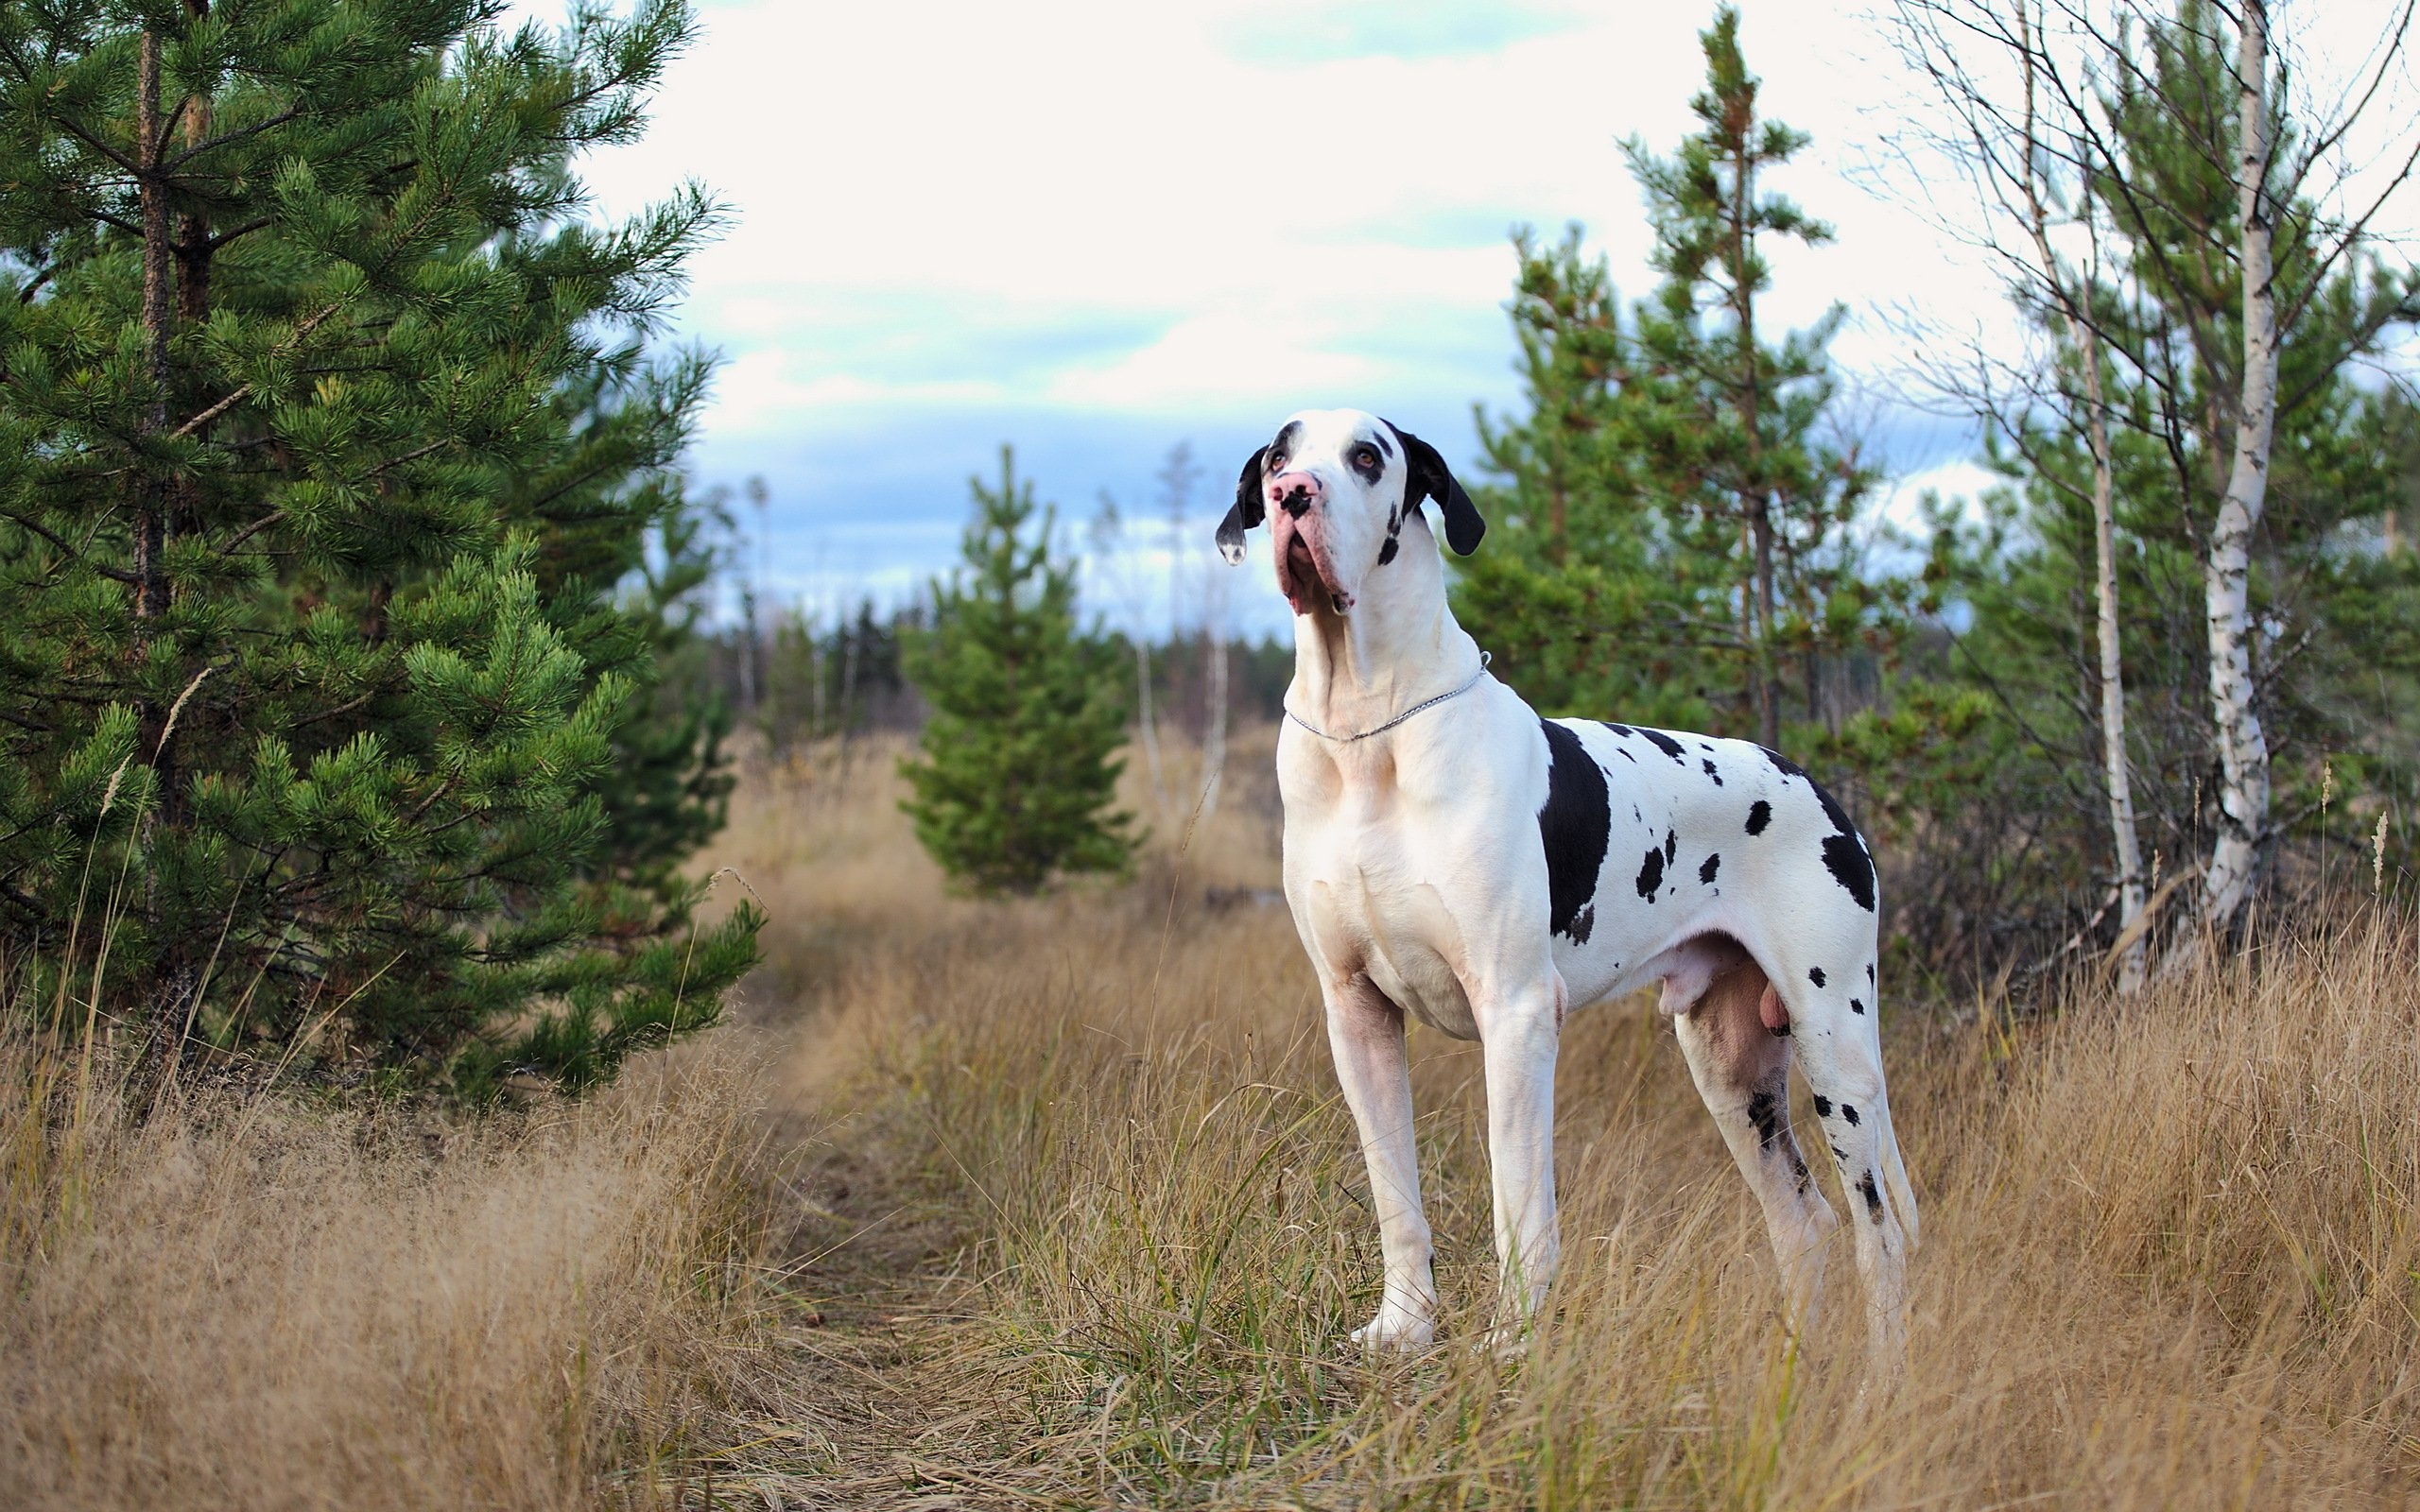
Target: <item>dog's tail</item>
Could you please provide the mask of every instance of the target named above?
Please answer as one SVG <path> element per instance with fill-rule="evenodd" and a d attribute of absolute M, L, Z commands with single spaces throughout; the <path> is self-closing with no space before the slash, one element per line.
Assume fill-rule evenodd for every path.
<path fill-rule="evenodd" d="M 1880 1143 L 1883 1157 L 1883 1174 L 1893 1206 L 1899 1217 L 1910 1252 L 1914 1251 L 1920 1245 L 1920 1224 L 1917 1206 L 1899 1144 L 1886 1092 L 1883 1102 L 1883 1113 Z"/>

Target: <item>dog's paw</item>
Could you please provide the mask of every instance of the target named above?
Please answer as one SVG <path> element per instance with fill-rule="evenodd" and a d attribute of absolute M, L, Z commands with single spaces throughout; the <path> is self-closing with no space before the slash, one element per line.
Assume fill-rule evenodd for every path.
<path fill-rule="evenodd" d="M 1498 1322 L 1486 1331 L 1474 1347 L 1476 1351 L 1501 1366 L 1514 1365 L 1526 1360 L 1537 1337 L 1538 1330 L 1534 1320 Z"/>
<path fill-rule="evenodd" d="M 1354 1346 L 1365 1354 L 1409 1354 L 1427 1349 L 1434 1343 L 1434 1326 L 1432 1321 L 1405 1311 L 1389 1308 L 1381 1311 L 1372 1322 L 1352 1332 L 1351 1338 Z"/>

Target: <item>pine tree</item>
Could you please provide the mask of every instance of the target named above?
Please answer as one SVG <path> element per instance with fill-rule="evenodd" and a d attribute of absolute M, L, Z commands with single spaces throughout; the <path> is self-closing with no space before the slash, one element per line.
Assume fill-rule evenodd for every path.
<path fill-rule="evenodd" d="M 1708 685 L 1719 677 L 1709 638 L 1729 636 L 1726 577 L 1685 551 L 1648 496 L 1624 432 L 1624 391 L 1635 350 L 1603 262 L 1584 256 L 1576 226 L 1558 243 L 1543 243 L 1526 230 L 1515 236 L 1521 269 L 1512 312 L 1528 397 L 1527 414 L 1506 421 L 1478 417 L 1488 479 L 1477 492 L 1491 525 L 1489 549 L 1458 565 L 1453 592 L 1457 616 L 1494 655 L 1498 671 L 1546 713 L 1608 713 L 1651 724 L 1705 729 L 1717 716 Z"/>
<path fill-rule="evenodd" d="M 1807 135 L 1758 114 L 1758 80 L 1747 72 L 1738 39 L 1738 11 L 1725 4 L 1702 37 L 1708 84 L 1690 103 L 1703 127 L 1666 160 L 1634 137 L 1624 147 L 1657 234 L 1654 264 L 1666 282 L 1637 316 L 1637 373 L 1627 390 L 1630 440 L 1640 449 L 1648 484 L 1702 557 L 1733 556 L 1738 662 L 1750 728 L 1769 747 L 1780 745 L 1782 656 L 1794 652 L 1804 674 L 1806 716 L 1820 717 L 1820 657 L 1838 650 L 1865 608 L 1840 569 L 1840 534 L 1868 493 L 1873 473 L 1820 438 L 1834 391 L 1825 351 L 1845 312 L 1836 305 L 1816 326 L 1772 344 L 1758 334 L 1759 299 L 1771 285 L 1771 270 L 1762 244 L 1771 237 L 1821 246 L 1832 231 L 1760 181 L 1808 145 Z"/>
<path fill-rule="evenodd" d="M 1492 470 L 1508 482 L 1491 503 L 1508 523 L 1462 573 L 1456 608 L 1515 683 L 1548 709 L 1577 707 L 1780 742 L 1785 657 L 1795 661 L 1804 718 L 1822 718 L 1824 668 L 1892 644 L 1900 631 L 1885 591 L 1858 575 L 1843 532 L 1871 491 L 1873 472 L 1822 438 L 1835 389 L 1824 352 L 1841 312 L 1775 343 L 1758 335 L 1759 299 L 1771 283 L 1761 238 L 1827 241 L 1829 230 L 1757 181 L 1806 146 L 1804 134 L 1760 117 L 1738 42 L 1737 9 L 1723 6 L 1702 39 L 1708 86 L 1690 102 L 1703 127 L 1667 160 L 1634 139 L 1624 149 L 1655 229 L 1660 288 L 1625 320 L 1602 263 L 1582 258 L 1577 228 L 1559 247 L 1517 237 L 1522 266 L 1514 314 L 1531 412 L 1513 425 L 1481 428 Z"/>
<path fill-rule="evenodd" d="M 1132 816 L 1112 810 L 1128 713 L 1124 670 L 1114 642 L 1078 629 L 1075 571 L 1050 555 L 1055 512 L 1044 510 L 1038 530 L 1033 486 L 1016 476 L 1011 451 L 1004 447 L 997 488 L 971 478 L 976 515 L 964 537 L 961 573 L 934 585 L 932 627 L 908 643 L 906 668 L 933 708 L 917 758 L 901 763 L 915 795 L 904 804 L 926 850 L 962 885 L 979 894 L 1036 892 L 1059 873 L 1124 871 L 1132 854 Z"/>
<path fill-rule="evenodd" d="M 652 534 L 674 575 L 694 572 L 689 503 L 672 472 L 703 387 L 702 360 L 652 357 L 647 341 L 716 209 L 693 187 L 622 225 L 588 220 L 575 158 L 640 131 L 645 96 L 691 27 L 678 0 L 646 0 L 625 20 L 582 6 L 564 31 L 497 32 L 479 0 L 197 0 L 144 6 L 61 0 L 0 9 L 0 886 L 20 1003 L 75 1022 L 127 1021 L 162 1064 L 169 1046 L 290 1049 L 304 1066 L 485 1091 L 517 1069 L 585 1086 L 632 1050 L 704 1022 L 753 956 L 753 911 L 701 928 L 674 865 L 719 816 L 709 715 L 660 723 L 650 674 L 695 584 L 664 577 L 628 596 Z"/>

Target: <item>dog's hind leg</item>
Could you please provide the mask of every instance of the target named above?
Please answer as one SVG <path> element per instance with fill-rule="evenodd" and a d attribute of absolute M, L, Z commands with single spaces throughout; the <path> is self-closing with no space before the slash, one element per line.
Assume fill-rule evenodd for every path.
<path fill-rule="evenodd" d="M 1872 1363 L 1877 1378 L 1895 1375 L 1903 1354 L 1906 1328 L 1906 1260 L 1914 1243 L 1912 1197 L 1895 1148 L 1876 1034 L 1870 1014 L 1852 1017 L 1811 1005 L 1797 1036 L 1804 1070 L 1851 1212 L 1858 1267 L 1866 1294 Z"/>
<path fill-rule="evenodd" d="M 1383 1264 L 1382 1300 L 1374 1318 L 1354 1335 L 1367 1349 L 1414 1349 L 1426 1346 L 1433 1338 L 1437 1296 L 1433 1279 L 1431 1233 L 1423 1210 L 1414 1135 L 1413 1110 L 1403 1011 L 1362 976 L 1325 989 L 1326 1021 L 1335 1065 L 1343 1094 L 1355 1119 L 1367 1163 L 1372 1205 L 1379 1225 Z"/>
<path fill-rule="evenodd" d="M 1813 1181 L 1791 1130 L 1787 1080 L 1792 1042 L 1784 1026 L 1769 1027 L 1759 1007 L 1769 989 L 1766 974 L 1743 952 L 1737 962 L 1718 973 L 1693 1005 L 1674 1016 L 1675 1031 L 1698 1089 L 1761 1208 L 1783 1283 L 1787 1322 L 1794 1332 L 1810 1329 L 1820 1303 L 1827 1241 L 1838 1221 Z"/>

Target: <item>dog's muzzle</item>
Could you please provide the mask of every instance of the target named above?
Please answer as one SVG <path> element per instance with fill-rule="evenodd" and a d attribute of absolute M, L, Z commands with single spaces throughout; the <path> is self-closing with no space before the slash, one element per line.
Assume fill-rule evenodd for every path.
<path fill-rule="evenodd" d="M 1353 596 L 1340 590 L 1326 541 L 1325 490 L 1314 473 L 1290 470 L 1267 480 L 1266 490 L 1278 585 L 1298 616 L 1323 603 L 1340 614 L 1352 608 Z"/>

